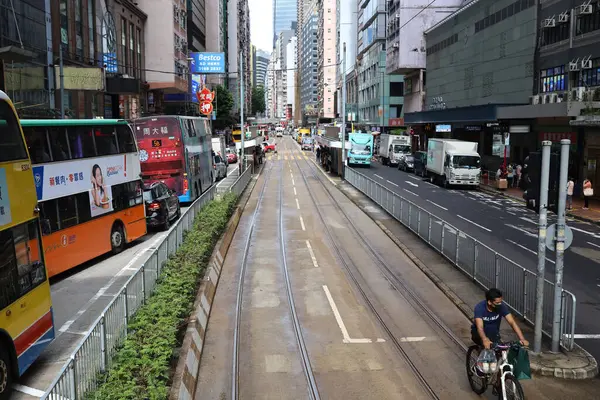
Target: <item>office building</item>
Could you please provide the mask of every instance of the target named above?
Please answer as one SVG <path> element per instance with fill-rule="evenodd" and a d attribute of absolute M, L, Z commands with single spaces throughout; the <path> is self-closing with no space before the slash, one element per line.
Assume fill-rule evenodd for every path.
<path fill-rule="evenodd" d="M 256 85 L 259 86 L 266 87 L 266 73 L 269 62 L 271 56 L 269 52 L 266 52 L 261 50 L 257 50 L 256 55 Z"/>
<path fill-rule="evenodd" d="M 297 62 L 299 77 L 299 82 L 298 89 L 300 101 L 298 108 L 301 110 L 299 119 L 304 125 L 309 121 L 316 122 L 318 111 L 318 45 L 317 30 L 319 17 L 316 0 L 304 0 L 305 13 L 302 19 L 302 23 L 301 36 L 298 40 L 297 47 L 299 48 L 298 53 L 300 57 Z"/>
<path fill-rule="evenodd" d="M 335 104 L 334 99 L 336 90 L 337 58 L 336 47 L 338 40 L 336 17 L 337 15 L 337 7 L 336 0 L 321 0 L 317 1 L 318 15 L 317 39 L 318 47 L 318 59 L 317 63 L 318 75 L 318 83 L 317 87 L 318 97 L 318 110 L 320 118 L 329 119 L 335 118 Z"/>
<path fill-rule="evenodd" d="M 353 93 L 349 93 L 356 87 L 354 70 L 356 58 L 358 28 L 357 7 L 357 0 L 337 0 L 336 5 L 336 29 L 338 33 L 336 47 L 336 59 L 338 63 L 336 73 L 335 113 L 341 120 L 342 106 L 342 85 L 346 84 L 346 113 L 355 118 L 357 112 L 356 103 L 348 102 L 349 98 L 354 98 Z M 343 67 L 343 52 L 344 42 L 346 46 L 346 66 L 344 71 Z"/>
<path fill-rule="evenodd" d="M 297 13 L 297 0 L 273 0 L 273 47 L 275 47 L 275 43 L 281 31 L 291 29 L 296 31 Z"/>
<path fill-rule="evenodd" d="M 240 60 L 243 59 L 244 102 L 244 110 L 247 116 L 250 109 L 251 100 L 250 49 L 250 16 L 248 4 L 248 0 L 229 0 L 227 9 L 228 13 L 228 88 L 233 93 L 234 103 L 234 112 L 240 112 Z"/>

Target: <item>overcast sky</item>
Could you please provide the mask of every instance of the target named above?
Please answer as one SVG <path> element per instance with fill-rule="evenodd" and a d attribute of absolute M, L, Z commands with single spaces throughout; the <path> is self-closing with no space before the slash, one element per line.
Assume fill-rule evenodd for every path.
<path fill-rule="evenodd" d="M 249 5 L 251 21 L 251 41 L 258 49 L 266 51 L 270 53 L 272 51 L 273 41 L 273 33 L 272 29 L 273 25 L 273 19 L 272 0 L 249 0 Z"/>

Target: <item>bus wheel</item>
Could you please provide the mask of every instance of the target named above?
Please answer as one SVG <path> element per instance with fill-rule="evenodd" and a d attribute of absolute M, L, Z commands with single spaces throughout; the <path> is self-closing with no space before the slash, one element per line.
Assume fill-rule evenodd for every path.
<path fill-rule="evenodd" d="M 4 400 L 8 400 L 11 394 L 12 388 L 12 383 L 13 379 L 9 355 L 4 347 L 0 347 L 0 399 Z"/>
<path fill-rule="evenodd" d="M 111 241 L 112 253 L 117 254 L 124 250 L 125 242 L 125 238 L 124 234 L 123 229 L 120 224 L 116 223 L 113 227 L 111 231 Z"/>

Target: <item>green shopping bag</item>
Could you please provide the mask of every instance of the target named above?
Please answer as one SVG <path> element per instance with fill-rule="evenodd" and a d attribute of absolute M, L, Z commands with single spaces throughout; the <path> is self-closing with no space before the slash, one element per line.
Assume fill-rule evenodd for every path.
<path fill-rule="evenodd" d="M 530 363 L 528 353 L 524 348 L 517 348 L 519 349 L 510 348 L 508 356 L 508 361 L 513 367 L 513 372 L 515 377 L 519 380 L 526 380 L 531 379 L 531 374 Z"/>

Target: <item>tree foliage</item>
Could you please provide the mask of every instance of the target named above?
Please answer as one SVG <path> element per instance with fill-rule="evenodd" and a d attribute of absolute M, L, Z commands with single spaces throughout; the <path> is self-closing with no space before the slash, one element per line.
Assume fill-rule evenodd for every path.
<path fill-rule="evenodd" d="M 266 109 L 265 98 L 265 90 L 263 86 L 256 86 L 258 87 L 253 87 L 252 92 L 252 112 L 255 116 L 258 113 L 264 113 Z"/>
<path fill-rule="evenodd" d="M 216 129 L 224 129 L 232 125 L 235 121 L 231 113 L 234 105 L 234 101 L 232 93 L 225 87 L 221 85 L 217 85 L 215 89 L 216 93 L 216 98 L 214 104 L 216 108 L 216 119 L 213 123 L 213 127 Z"/>

